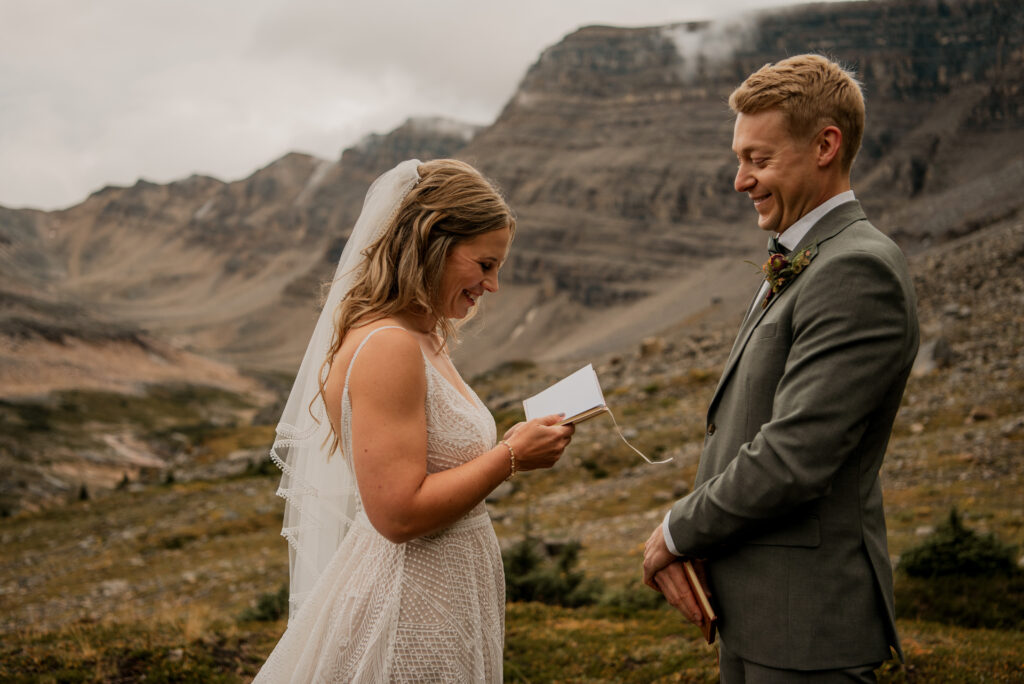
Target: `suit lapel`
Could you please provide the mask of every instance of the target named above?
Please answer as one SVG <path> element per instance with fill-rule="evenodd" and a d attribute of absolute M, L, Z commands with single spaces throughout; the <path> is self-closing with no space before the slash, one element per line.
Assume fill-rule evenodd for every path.
<path fill-rule="evenodd" d="M 744 350 L 754 330 L 771 307 L 781 298 L 792 283 L 795 278 L 783 286 L 781 290 L 772 297 L 764 308 L 757 302 L 752 303 L 752 309 L 743 321 L 709 406 L 709 413 L 714 406 Z M 857 221 L 867 219 L 858 201 L 851 201 L 838 206 L 823 217 L 808 232 L 793 251 L 795 253 L 813 244 L 820 244 L 832 238 L 848 226 Z M 759 299 L 760 294 L 754 294 Z"/>
<path fill-rule="evenodd" d="M 714 405 L 739 359 L 751 335 L 763 317 L 771 307 L 779 298 L 782 293 L 782 290 L 770 299 L 767 305 L 762 308 L 759 302 L 753 302 L 751 311 L 744 320 L 725 365 L 719 382 L 712 399 L 710 406 Z M 760 300 L 760 286 L 755 297 Z"/>

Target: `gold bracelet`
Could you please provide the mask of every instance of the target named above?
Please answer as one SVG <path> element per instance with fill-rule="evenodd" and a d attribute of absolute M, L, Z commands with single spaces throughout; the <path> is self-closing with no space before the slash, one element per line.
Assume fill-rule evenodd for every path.
<path fill-rule="evenodd" d="M 517 471 L 516 468 L 516 458 L 514 450 L 507 440 L 501 440 L 499 443 L 503 445 L 507 448 L 509 452 L 510 462 L 510 473 L 505 480 L 508 480 L 515 476 Z"/>

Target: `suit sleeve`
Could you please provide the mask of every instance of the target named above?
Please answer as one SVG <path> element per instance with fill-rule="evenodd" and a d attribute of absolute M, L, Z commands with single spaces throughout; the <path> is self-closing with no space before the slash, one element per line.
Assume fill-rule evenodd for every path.
<path fill-rule="evenodd" d="M 854 453 L 872 414 L 897 382 L 902 381 L 915 352 L 910 323 L 914 308 L 893 266 L 874 253 L 859 251 L 842 253 L 809 267 L 800 277 L 807 279 L 795 294 L 791 344 L 772 403 L 771 418 L 726 467 L 675 504 L 668 517 L 674 546 L 685 554 L 711 555 L 717 546 L 763 528 L 766 521 L 792 511 L 798 506 L 828 493 L 834 474 Z"/>

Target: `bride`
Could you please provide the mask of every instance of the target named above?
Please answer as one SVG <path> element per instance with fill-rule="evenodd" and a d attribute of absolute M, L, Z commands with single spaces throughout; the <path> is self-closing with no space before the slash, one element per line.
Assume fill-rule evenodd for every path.
<path fill-rule="evenodd" d="M 456 160 L 409 160 L 380 176 L 368 191 L 361 214 L 342 255 L 334 281 L 279 424 L 271 456 L 284 472 L 278 493 L 286 500 L 283 536 L 290 542 L 290 611 L 288 627 L 254 682 L 501 682 L 504 632 L 504 579 L 499 547 L 483 500 L 497 485 L 521 471 L 553 466 L 570 440 L 574 428 L 557 426 L 558 415 L 519 424 L 496 443 L 495 424 L 487 408 L 459 376 L 447 354 L 457 324 L 474 312 L 479 296 L 498 289 L 498 274 L 515 231 L 515 220 L 505 201 L 474 168 Z"/>

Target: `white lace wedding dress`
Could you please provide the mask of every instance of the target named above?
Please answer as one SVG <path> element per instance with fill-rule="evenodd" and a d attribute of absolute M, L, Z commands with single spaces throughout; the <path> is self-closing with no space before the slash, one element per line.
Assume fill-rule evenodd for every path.
<path fill-rule="evenodd" d="M 500 549 L 488 514 L 482 502 L 448 529 L 401 544 L 392 543 L 374 530 L 357 500 L 357 519 L 253 683 L 310 682 L 499 682 L 502 678 L 505 588 Z M 496 439 L 494 419 L 475 393 L 471 403 L 424 357 L 426 373 L 427 467 L 429 474 L 457 466 L 492 448 Z M 341 407 L 341 443 L 344 454 L 351 454 L 351 409 L 346 378 Z M 350 370 L 361 350 L 377 330 L 363 340 L 350 363 Z"/>

